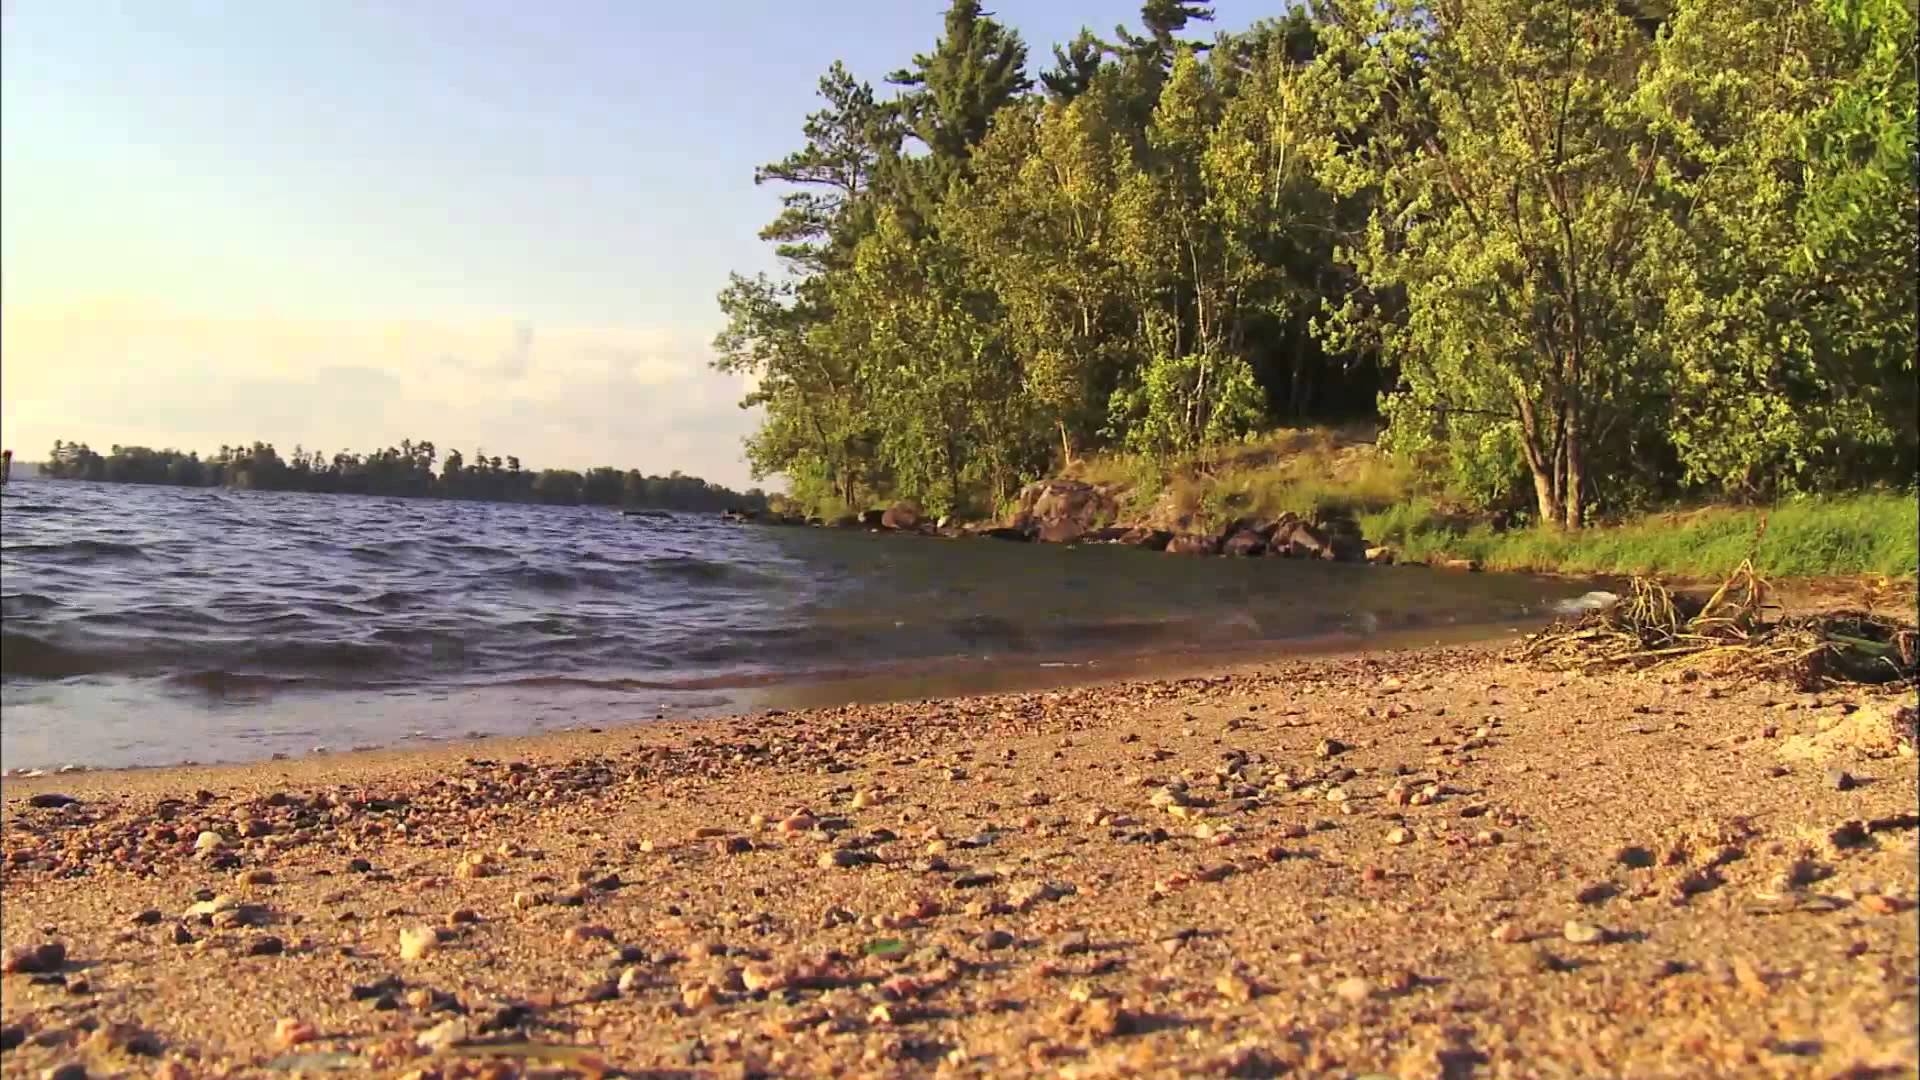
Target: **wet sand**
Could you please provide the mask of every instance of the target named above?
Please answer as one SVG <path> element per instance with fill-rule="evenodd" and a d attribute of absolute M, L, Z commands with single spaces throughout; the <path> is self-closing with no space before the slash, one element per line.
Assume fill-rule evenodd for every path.
<path fill-rule="evenodd" d="M 561 1075 L 564 1063 L 518 1057 L 529 1044 L 586 1047 L 570 1067 L 646 1076 L 1911 1076 L 1920 1069 L 1915 762 L 1893 719 L 1906 694 L 1652 675 L 1551 675 L 1466 648 L 1251 664 L 1214 674 L 978 698 L 838 708 L 257 764 L 11 779 L 4 784 L 5 1075 L 224 1076 L 332 1066 L 377 1075 Z"/>

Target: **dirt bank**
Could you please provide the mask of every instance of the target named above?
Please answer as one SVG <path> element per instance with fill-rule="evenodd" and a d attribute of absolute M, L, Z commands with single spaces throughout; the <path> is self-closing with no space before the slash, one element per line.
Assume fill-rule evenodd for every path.
<path fill-rule="evenodd" d="M 1009 696 L 831 710 L 237 767 L 60 776 L 6 782 L 4 939 L 15 971 L 3 979 L 7 1076 L 82 1062 L 92 1075 L 254 1075 L 291 1064 L 463 1076 L 464 1062 L 522 1068 L 529 1044 L 582 1046 L 599 1062 L 639 1076 L 868 1075 L 1913 1076 L 1916 1053 L 1916 779 L 1891 713 L 1907 696 L 1631 675 L 1549 676 L 1473 649 L 1259 665 L 1217 675 Z"/>

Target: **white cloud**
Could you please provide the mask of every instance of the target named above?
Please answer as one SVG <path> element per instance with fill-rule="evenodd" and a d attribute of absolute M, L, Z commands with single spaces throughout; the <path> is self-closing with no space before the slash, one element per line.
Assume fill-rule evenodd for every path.
<path fill-rule="evenodd" d="M 748 482 L 739 444 L 755 419 L 736 405 L 747 388 L 742 380 L 710 371 L 707 333 L 694 328 L 650 326 L 548 326 L 492 317 L 443 322 L 388 322 L 270 317 L 220 318 L 124 303 L 8 308 L 0 325 L 0 435 L 21 459 L 37 459 L 55 438 L 202 449 L 259 438 L 281 446 L 362 450 L 423 437 L 441 446 L 517 455 L 530 466 L 575 467 L 604 464 L 664 472 L 674 468 L 736 486 Z"/>

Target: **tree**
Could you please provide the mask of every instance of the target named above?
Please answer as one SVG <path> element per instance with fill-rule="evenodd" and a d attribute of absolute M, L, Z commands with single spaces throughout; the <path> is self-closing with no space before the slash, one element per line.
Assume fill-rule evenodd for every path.
<path fill-rule="evenodd" d="M 1633 105 L 1635 74 L 1648 49 L 1633 22 L 1600 0 L 1460 0 L 1428 6 L 1346 0 L 1315 71 L 1328 119 L 1323 175 L 1337 191 L 1370 193 L 1378 201 L 1364 243 L 1353 252 L 1359 274 L 1374 291 L 1404 291 L 1406 320 L 1381 334 L 1403 381 L 1384 403 L 1394 446 L 1409 450 L 1437 437 L 1470 461 L 1476 449 L 1518 448 L 1541 522 L 1582 526 L 1593 486 L 1612 474 L 1664 380 L 1656 357 L 1636 329 L 1657 314 L 1658 295 L 1647 272 L 1665 225 L 1651 206 L 1649 186 L 1665 151 Z M 1341 146 L 1342 134 L 1365 136 Z"/>
<path fill-rule="evenodd" d="M 935 209 L 955 184 L 965 181 L 971 151 L 985 138 L 995 114 L 1031 87 L 1025 68 L 1027 49 L 1018 34 L 989 17 L 977 0 L 953 0 L 945 17 L 944 32 L 931 53 L 916 55 L 910 66 L 888 75 L 889 83 L 906 89 L 896 103 L 907 133 L 927 149 L 925 156 L 896 158 L 889 162 L 895 207 L 908 227 L 917 229 L 931 222 Z"/>
<path fill-rule="evenodd" d="M 1674 165 L 1655 176 L 1655 187 L 1680 227 L 1674 249 L 1661 263 L 1667 297 L 1660 337 L 1673 365 L 1672 438 L 1684 480 L 1754 496 L 1823 488 L 1854 478 L 1912 479 L 1915 468 L 1916 419 L 1914 374 L 1916 247 L 1914 17 L 1910 5 L 1846 2 L 1817 5 L 1761 0 L 1686 4 L 1676 8 L 1640 95 L 1658 135 L 1674 148 Z"/>

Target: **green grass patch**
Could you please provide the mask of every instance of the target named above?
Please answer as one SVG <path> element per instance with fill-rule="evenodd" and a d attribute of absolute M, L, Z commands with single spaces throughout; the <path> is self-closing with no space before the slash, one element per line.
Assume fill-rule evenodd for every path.
<path fill-rule="evenodd" d="M 1752 554 L 1757 573 L 1772 579 L 1867 575 L 1897 577 L 1913 575 L 1920 560 L 1920 537 L 1913 494 L 1868 493 L 1791 501 L 1767 508 L 1709 508 L 1661 514 L 1570 532 L 1530 529 L 1501 532 L 1440 513 L 1430 501 L 1418 499 L 1361 517 L 1362 529 L 1371 541 L 1392 544 L 1404 559 L 1464 558 L 1476 560 L 1489 570 L 1564 572 L 1576 574 L 1653 575 L 1701 579 L 1717 578 Z"/>

